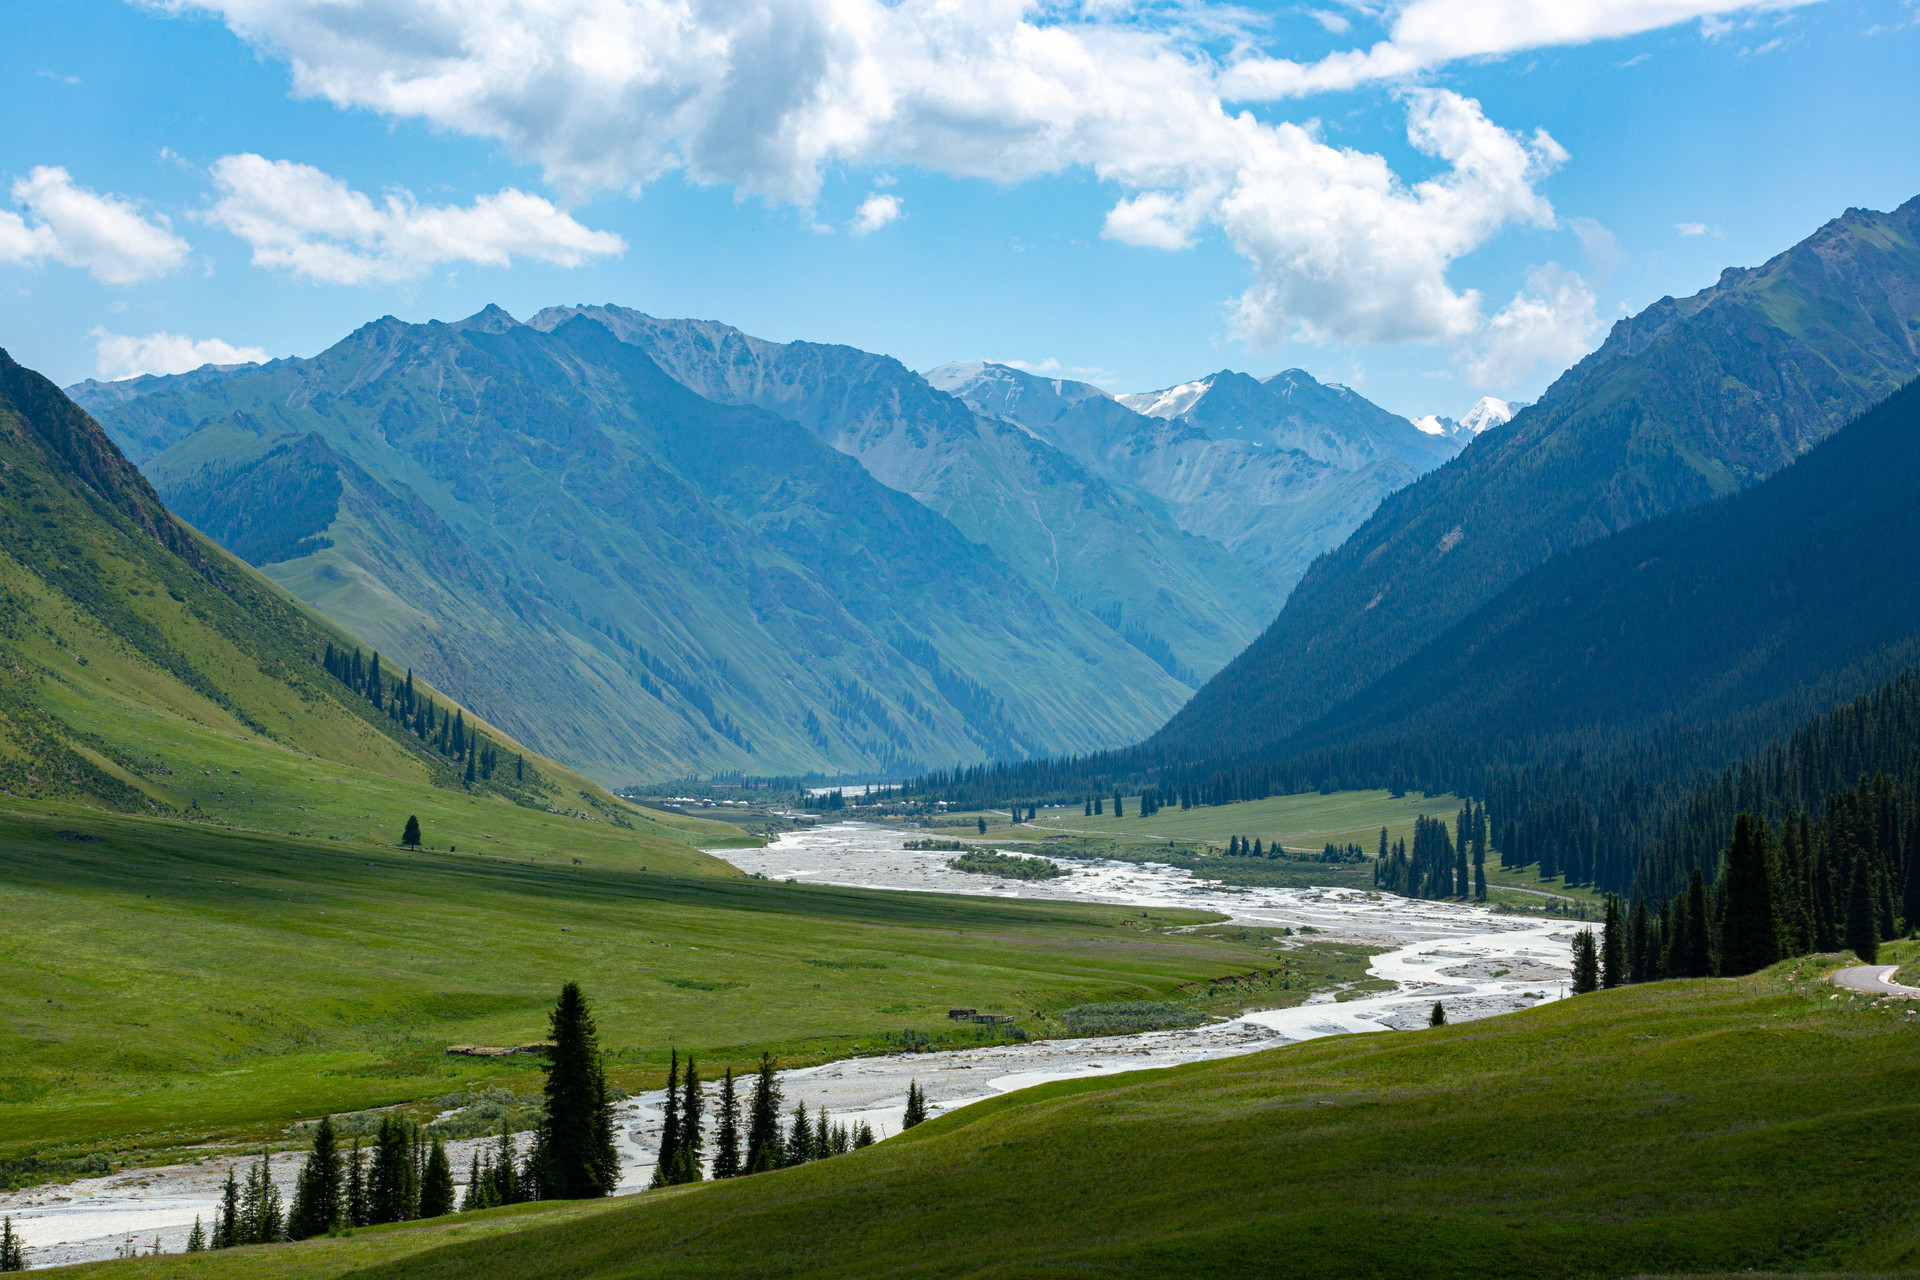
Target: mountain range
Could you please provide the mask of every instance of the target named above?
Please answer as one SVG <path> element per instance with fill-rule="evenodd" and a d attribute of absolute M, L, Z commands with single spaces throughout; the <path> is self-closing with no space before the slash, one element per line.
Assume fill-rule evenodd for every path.
<path fill-rule="evenodd" d="M 1151 732 L 1270 619 L 1298 567 L 1359 522 L 1386 491 L 1449 455 L 1453 447 L 1353 394 L 1293 371 L 1265 382 L 1222 372 L 1167 418 L 1134 413 L 1095 388 L 1062 383 L 1052 398 L 1083 402 L 1038 427 L 945 390 L 887 357 L 833 345 L 766 342 L 713 322 L 656 319 L 621 307 L 549 308 L 523 324 L 493 306 L 454 325 L 376 321 L 316 357 L 71 388 L 183 517 L 379 650 L 488 712 L 520 739 L 609 783 L 708 772 L 902 772 L 937 762 L 1029 757 L 1120 745 Z M 1178 458 L 1123 460 L 1164 445 Z M 1297 499 L 1278 516 L 1269 490 Z"/>
<path fill-rule="evenodd" d="M 1727 269 L 1713 286 L 1687 299 L 1665 298 L 1615 326 L 1604 344 L 1557 380 L 1539 402 L 1480 434 L 1460 455 L 1388 498 L 1353 535 L 1305 574 L 1271 628 L 1214 679 L 1151 741 L 1155 750 L 1178 755 L 1285 748 L 1281 744 L 1409 659 L 1538 565 L 1650 518 L 1736 492 L 1780 469 L 1920 372 L 1920 198 L 1887 213 L 1853 208 L 1757 269 Z"/>

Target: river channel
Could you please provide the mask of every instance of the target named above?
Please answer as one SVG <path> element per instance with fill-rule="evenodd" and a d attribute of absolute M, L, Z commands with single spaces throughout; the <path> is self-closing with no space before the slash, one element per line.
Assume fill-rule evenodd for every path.
<path fill-rule="evenodd" d="M 949 853 L 906 850 L 901 831 L 864 823 L 839 823 L 788 833 L 761 849 L 713 851 L 744 871 L 773 879 L 897 890 L 1206 910 L 1250 927 L 1312 929 L 1325 940 L 1381 946 L 1368 973 L 1396 984 L 1395 989 L 1340 1001 L 1322 994 L 1292 1008 L 1256 1011 L 1189 1029 L 1077 1040 L 1048 1040 L 960 1050 L 849 1059 L 780 1073 L 785 1103 L 827 1109 L 836 1123 L 868 1122 L 883 1139 L 899 1131 L 909 1081 L 919 1082 L 935 1114 L 995 1095 L 1055 1080 L 1154 1068 L 1245 1054 L 1324 1036 L 1412 1029 L 1424 1025 L 1436 999 L 1456 1022 L 1504 1013 L 1562 997 L 1569 979 L 1573 923 L 1497 913 L 1471 904 L 1421 901 L 1349 888 L 1234 888 L 1165 865 L 1059 859 L 1069 875 L 1044 881 L 1016 881 L 950 870 Z M 179 1251 L 196 1216 L 209 1223 L 229 1161 L 210 1159 L 0 1194 L 0 1205 L 28 1246 L 28 1262 L 36 1267 L 108 1257 L 131 1246 Z M 642 1190 L 650 1177 L 662 1119 L 658 1091 L 621 1103 L 618 1140 L 623 1162 L 623 1194 Z M 278 1181 L 289 1197 L 300 1159 L 290 1154 L 277 1160 Z M 448 1144 L 456 1175 L 463 1183 L 474 1143 Z"/>

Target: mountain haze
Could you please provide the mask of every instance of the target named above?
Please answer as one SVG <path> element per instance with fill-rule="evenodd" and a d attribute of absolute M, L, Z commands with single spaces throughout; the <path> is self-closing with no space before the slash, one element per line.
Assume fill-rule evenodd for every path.
<path fill-rule="evenodd" d="M 1160 504 L 1182 529 L 1217 542 L 1291 587 L 1315 557 L 1337 544 L 1372 513 L 1382 499 L 1453 455 L 1459 446 L 1451 439 L 1434 437 L 1343 387 L 1325 385 L 1296 368 L 1262 380 L 1227 370 L 1167 390 L 1112 397 L 1088 384 L 1046 379 L 1007 366 L 971 363 L 941 366 L 925 376 L 983 413 L 1015 422 L 1066 453 L 1102 479 Z"/>
<path fill-rule="evenodd" d="M 261 557 L 264 570 L 338 621 L 506 725 L 519 739 L 611 783 L 731 768 L 759 773 L 901 769 L 917 763 L 1091 749 L 1145 731 L 1188 692 L 1137 645 L 1049 586 L 1034 583 L 940 517 L 783 417 L 702 399 L 596 320 L 577 316 L 536 330 L 492 308 L 456 325 L 374 321 L 315 358 L 144 384 L 134 398 L 91 393 L 107 427 L 183 512 Z"/>
<path fill-rule="evenodd" d="M 1651 517 L 1736 491 L 1776 471 L 1920 371 L 1920 198 L 1889 214 L 1853 209 L 1757 269 L 1728 269 L 1714 286 L 1686 299 L 1667 298 L 1615 326 L 1606 343 L 1555 382 L 1540 402 L 1480 436 L 1458 457 L 1392 497 L 1336 551 L 1313 564 L 1268 632 L 1205 687 L 1153 741 L 1169 750 L 1211 752 L 1226 742 L 1241 750 L 1284 738 L 1359 692 L 1547 558 Z"/>

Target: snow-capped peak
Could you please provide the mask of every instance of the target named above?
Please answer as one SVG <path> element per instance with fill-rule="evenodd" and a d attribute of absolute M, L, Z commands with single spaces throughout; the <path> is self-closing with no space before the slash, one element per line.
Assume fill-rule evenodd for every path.
<path fill-rule="evenodd" d="M 1422 433 L 1438 436 L 1448 436 L 1454 434 L 1452 428 L 1458 427 L 1448 419 L 1444 419 L 1432 414 L 1413 419 L 1413 425 Z"/>
<path fill-rule="evenodd" d="M 1206 378 L 1158 391 L 1122 394 L 1114 397 L 1117 402 L 1134 411 L 1145 416 L 1170 419 L 1176 417 L 1190 409 L 1212 387 L 1213 377 Z"/>
<path fill-rule="evenodd" d="M 1494 426 L 1501 425 L 1511 420 L 1516 410 L 1509 402 L 1490 396 L 1482 396 L 1461 420 L 1461 427 L 1475 436 Z"/>

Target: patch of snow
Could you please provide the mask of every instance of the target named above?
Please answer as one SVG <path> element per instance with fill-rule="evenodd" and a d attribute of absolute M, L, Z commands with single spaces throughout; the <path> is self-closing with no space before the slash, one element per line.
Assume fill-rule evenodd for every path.
<path fill-rule="evenodd" d="M 1113 398 L 1124 406 L 1144 416 L 1171 419 L 1187 412 L 1211 387 L 1213 378 L 1207 378 L 1161 390 L 1117 395 Z"/>
<path fill-rule="evenodd" d="M 1517 408 L 1504 400 L 1490 396 L 1482 396 L 1460 422 L 1460 426 L 1473 435 L 1477 435 L 1494 426 L 1501 425 L 1511 420 Z"/>

